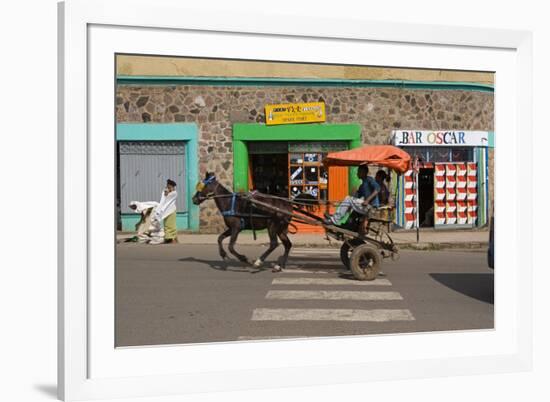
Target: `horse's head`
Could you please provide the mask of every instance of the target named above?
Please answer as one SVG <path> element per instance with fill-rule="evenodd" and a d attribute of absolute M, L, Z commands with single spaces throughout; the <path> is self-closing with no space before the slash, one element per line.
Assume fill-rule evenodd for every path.
<path fill-rule="evenodd" d="M 214 174 L 215 173 L 207 172 L 205 178 L 196 185 L 196 192 L 192 199 L 193 204 L 198 205 L 202 203 L 205 200 L 212 198 L 215 194 L 216 188 L 219 185 Z"/>

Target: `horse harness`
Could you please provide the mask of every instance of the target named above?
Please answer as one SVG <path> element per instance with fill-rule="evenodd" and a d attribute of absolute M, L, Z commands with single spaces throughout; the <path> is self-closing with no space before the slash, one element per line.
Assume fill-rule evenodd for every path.
<path fill-rule="evenodd" d="M 245 228 L 246 224 L 245 218 L 249 218 L 252 229 L 254 233 L 254 239 L 256 239 L 256 235 L 253 223 L 254 218 L 266 219 L 271 216 L 266 215 L 256 214 L 252 213 L 252 206 L 249 207 L 248 213 L 242 214 L 238 213 L 236 209 L 236 204 L 237 198 L 241 195 L 238 193 L 232 192 L 230 196 L 231 196 L 231 205 L 229 210 L 221 211 L 222 215 L 225 217 L 236 217 L 240 218 L 240 222 L 241 230 Z M 214 176 L 212 176 L 207 179 L 203 180 L 201 189 L 197 188 L 200 191 L 207 185 L 213 182 L 217 178 Z M 218 181 L 214 190 L 210 192 L 205 195 L 206 199 L 211 199 L 216 197 L 215 192 L 220 184 Z"/>

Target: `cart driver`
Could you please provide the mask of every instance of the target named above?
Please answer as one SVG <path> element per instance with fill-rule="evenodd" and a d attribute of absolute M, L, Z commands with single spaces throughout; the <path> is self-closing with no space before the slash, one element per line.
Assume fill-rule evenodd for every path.
<path fill-rule="evenodd" d="M 368 165 L 362 165 L 358 167 L 357 177 L 363 181 L 357 192 L 353 196 L 347 196 L 338 207 L 336 211 L 332 216 L 327 214 L 325 223 L 333 225 L 338 225 L 340 221 L 351 208 L 357 211 L 365 211 L 371 207 L 379 208 L 379 200 L 378 195 L 380 191 L 380 186 L 373 177 L 368 175 Z"/>

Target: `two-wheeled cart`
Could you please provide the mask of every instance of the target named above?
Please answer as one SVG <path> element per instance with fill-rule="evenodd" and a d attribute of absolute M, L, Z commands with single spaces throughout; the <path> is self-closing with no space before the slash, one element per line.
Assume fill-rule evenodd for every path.
<path fill-rule="evenodd" d="M 246 198 L 258 208 L 287 215 L 291 220 L 311 225 L 323 227 L 328 237 L 341 241 L 340 256 L 344 265 L 351 270 L 355 278 L 359 280 L 374 280 L 378 275 L 381 263 L 384 258 L 398 259 L 398 249 L 390 235 L 391 215 L 392 206 L 384 206 L 380 208 L 353 209 L 347 220 L 342 225 L 327 224 L 325 220 L 299 205 L 294 205 L 292 212 L 280 209 L 254 198 L 254 194 L 250 193 Z M 388 168 L 402 174 L 409 169 L 411 158 L 407 153 L 396 147 L 389 145 L 380 145 L 378 146 L 367 146 L 356 149 L 328 154 L 324 162 L 326 166 L 359 166 L 364 164 L 375 165 Z"/>

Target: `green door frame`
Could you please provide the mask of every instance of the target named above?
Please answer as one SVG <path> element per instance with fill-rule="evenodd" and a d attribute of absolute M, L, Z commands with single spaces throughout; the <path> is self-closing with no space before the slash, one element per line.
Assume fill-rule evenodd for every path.
<path fill-rule="evenodd" d="M 303 124 L 268 126 L 264 124 L 257 124 L 235 123 L 233 127 L 234 192 L 244 192 L 249 191 L 248 184 L 248 171 L 249 159 L 248 150 L 246 142 L 251 141 L 347 141 L 350 149 L 362 146 L 361 135 L 361 126 L 358 124 Z M 349 169 L 349 181 L 351 189 L 355 190 L 360 185 L 360 181 L 356 176 L 356 167 Z"/>
<path fill-rule="evenodd" d="M 185 186 L 186 199 L 188 208 L 188 212 L 177 213 L 176 226 L 180 229 L 187 229 L 195 231 L 199 229 L 199 207 L 193 204 L 192 200 L 194 185 L 199 181 L 198 168 L 198 126 L 194 123 L 118 123 L 116 129 L 116 141 L 186 141 L 186 162 L 187 182 L 182 184 Z M 139 214 L 121 214 L 122 224 L 122 230 L 134 230 L 135 225 L 139 220 Z"/>

